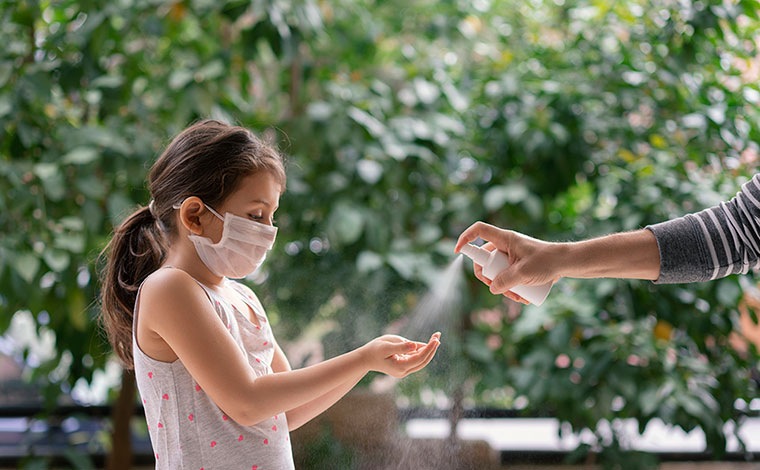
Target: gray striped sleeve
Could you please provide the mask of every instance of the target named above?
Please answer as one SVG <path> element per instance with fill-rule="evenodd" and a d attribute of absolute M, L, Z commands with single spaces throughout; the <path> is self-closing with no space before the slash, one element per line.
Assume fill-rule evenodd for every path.
<path fill-rule="evenodd" d="M 745 274 L 751 269 L 756 269 L 760 263 L 760 172 L 742 186 L 741 190 L 729 201 L 693 214 L 689 214 L 669 221 L 646 226 L 655 236 L 660 254 L 660 273 L 658 279 L 652 282 L 659 284 L 698 282 L 721 278 L 733 274 Z"/>

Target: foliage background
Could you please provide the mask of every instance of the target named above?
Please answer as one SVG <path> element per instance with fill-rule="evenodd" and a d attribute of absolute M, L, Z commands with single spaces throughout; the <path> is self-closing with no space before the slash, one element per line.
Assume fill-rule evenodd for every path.
<path fill-rule="evenodd" d="M 149 198 L 144 181 L 149 165 L 171 138 L 194 119 L 210 116 L 245 125 L 275 140 L 290 157 L 289 186 L 278 213 L 279 239 L 262 273 L 251 283 L 262 297 L 282 342 L 317 344 L 313 357 L 332 356 L 371 339 L 392 323 L 399 327 L 452 256 L 453 240 L 477 219 L 550 240 L 574 240 L 642 226 L 696 211 L 731 197 L 758 166 L 757 4 L 756 0 L 676 2 L 666 0 L 606 2 L 596 0 L 420 1 L 179 1 L 120 0 L 112 2 L 19 0 L 0 6 L 0 232 L 0 331 L 7 329 L 15 311 L 31 311 L 40 332 L 55 332 L 56 356 L 29 366 L 32 380 L 44 385 L 48 402 L 105 366 L 109 351 L 95 327 L 96 257 L 116 223 Z M 447 345 L 430 368 L 399 384 L 403 403 L 450 407 L 452 395 L 464 394 L 465 404 L 516 407 L 528 413 L 549 412 L 578 429 L 597 430 L 616 418 L 637 417 L 642 428 L 654 417 L 688 430 L 701 425 L 716 456 L 725 448 L 724 421 L 741 420 L 745 412 L 733 406 L 757 395 L 750 376 L 758 355 L 754 348 L 740 354 L 728 341 L 738 324 L 738 307 L 751 282 L 733 277 L 707 284 L 656 286 L 644 281 L 560 281 L 544 307 L 520 308 L 494 297 L 468 273 L 459 310 L 438 319 Z M 618 441 L 599 440 L 609 461 L 622 460 Z"/>

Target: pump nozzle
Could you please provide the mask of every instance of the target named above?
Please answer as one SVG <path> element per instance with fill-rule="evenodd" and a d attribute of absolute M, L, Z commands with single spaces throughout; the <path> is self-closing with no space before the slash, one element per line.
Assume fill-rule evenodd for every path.
<path fill-rule="evenodd" d="M 481 266 L 485 266 L 488 260 L 490 255 L 489 251 L 485 249 L 467 242 L 459 251 L 467 256 L 473 261 Z"/>

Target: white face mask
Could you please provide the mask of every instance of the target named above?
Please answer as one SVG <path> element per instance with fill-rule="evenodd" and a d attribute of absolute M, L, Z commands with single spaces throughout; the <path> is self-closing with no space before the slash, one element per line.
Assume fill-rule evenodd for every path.
<path fill-rule="evenodd" d="M 265 260 L 267 251 L 273 246 L 278 228 L 241 217 L 226 211 L 224 218 L 210 207 L 203 205 L 224 223 L 222 236 L 218 243 L 213 243 L 210 238 L 191 234 L 187 236 L 193 243 L 200 258 L 212 273 L 231 278 L 243 278 L 254 272 Z M 174 208 L 178 209 L 182 206 L 175 203 Z"/>

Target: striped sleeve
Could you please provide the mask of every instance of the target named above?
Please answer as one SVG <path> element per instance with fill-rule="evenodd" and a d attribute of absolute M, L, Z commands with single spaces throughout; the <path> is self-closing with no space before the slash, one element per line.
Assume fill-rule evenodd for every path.
<path fill-rule="evenodd" d="M 655 236 L 660 254 L 660 275 L 653 283 L 660 284 L 699 282 L 721 278 L 733 274 L 745 274 L 751 269 L 757 269 L 760 262 L 760 172 L 741 187 L 740 191 L 729 201 L 693 214 L 689 214 L 669 221 L 646 226 Z"/>

